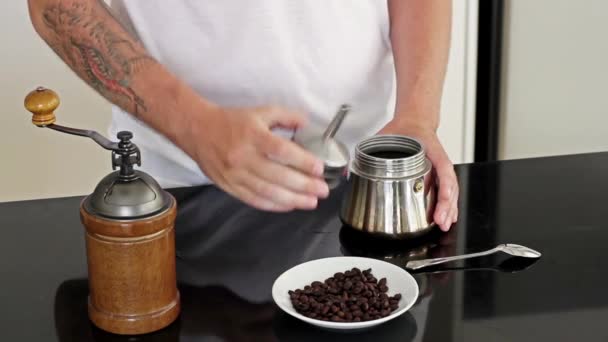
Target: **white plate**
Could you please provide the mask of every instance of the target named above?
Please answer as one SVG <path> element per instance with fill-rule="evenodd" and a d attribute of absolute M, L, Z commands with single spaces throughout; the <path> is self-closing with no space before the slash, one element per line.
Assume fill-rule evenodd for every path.
<path fill-rule="evenodd" d="M 310 324 L 320 327 L 335 330 L 341 330 L 364 329 L 379 325 L 397 317 L 409 310 L 416 301 L 419 294 L 419 289 L 416 281 L 407 271 L 393 264 L 377 259 L 357 257 L 333 257 L 314 260 L 298 265 L 286 271 L 275 280 L 272 290 L 273 299 L 280 308 L 288 314 Z M 314 281 L 323 281 L 337 273 L 352 269 L 354 266 L 361 270 L 372 269 L 372 273 L 377 279 L 386 278 L 389 290 L 387 295 L 392 296 L 397 293 L 402 294 L 398 309 L 392 312 L 389 316 L 374 320 L 361 322 L 335 322 L 313 319 L 300 314 L 293 308 L 288 292 L 309 285 Z"/>

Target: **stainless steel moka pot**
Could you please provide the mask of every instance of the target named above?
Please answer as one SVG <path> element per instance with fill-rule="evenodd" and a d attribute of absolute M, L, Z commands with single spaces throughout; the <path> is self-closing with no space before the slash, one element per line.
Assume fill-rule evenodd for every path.
<path fill-rule="evenodd" d="M 340 218 L 344 224 L 358 230 L 375 235 L 393 238 L 405 238 L 416 237 L 429 231 L 434 227 L 433 216 L 437 191 L 430 161 L 426 157 L 422 144 L 413 138 L 399 135 L 377 135 L 361 141 L 355 148 L 355 154 L 350 166 L 346 187 L 340 212 Z"/>

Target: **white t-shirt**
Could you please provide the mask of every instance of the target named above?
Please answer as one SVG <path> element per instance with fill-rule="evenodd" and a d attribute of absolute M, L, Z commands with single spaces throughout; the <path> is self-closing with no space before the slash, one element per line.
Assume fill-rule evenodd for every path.
<path fill-rule="evenodd" d="M 394 84 L 394 69 L 389 37 L 389 21 L 386 0 L 359 0 L 355 1 L 333 0 L 237 0 L 113 0 L 112 5 L 121 20 L 132 28 L 151 55 L 205 98 L 220 105 L 237 106 L 281 105 L 309 115 L 309 125 L 297 134 L 318 134 L 323 131 L 341 104 L 348 103 L 353 107 L 336 136 L 352 150 L 357 142 L 377 132 L 393 115 L 389 102 Z M 134 132 L 134 141 L 142 150 L 142 169 L 151 174 L 165 187 L 198 185 L 210 183 L 194 161 L 166 138 L 114 106 L 110 132 L 114 136 L 120 129 Z M 276 132 L 291 138 L 293 132 Z"/>

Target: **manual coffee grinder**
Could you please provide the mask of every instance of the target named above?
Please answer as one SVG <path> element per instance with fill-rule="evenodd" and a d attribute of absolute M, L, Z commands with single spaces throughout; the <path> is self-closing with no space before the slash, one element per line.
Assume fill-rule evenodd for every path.
<path fill-rule="evenodd" d="M 50 128 L 63 133 L 88 137 L 104 148 L 111 151 L 112 169 L 117 171 L 112 172 L 100 181 L 92 193 L 83 199 L 80 206 L 80 217 L 85 229 L 85 237 L 89 287 L 88 310 L 89 318 L 100 329 L 117 334 L 130 335 L 143 334 L 159 330 L 171 324 L 180 313 L 180 299 L 176 282 L 174 225 L 176 214 L 176 202 L 173 196 L 161 188 L 151 176 L 139 170 L 134 170 L 134 165 L 141 166 L 141 156 L 138 147 L 132 141 L 132 132 L 124 131 L 117 133 L 118 142 L 113 142 L 94 131 L 77 129 L 56 125 L 54 112 L 59 105 L 59 97 L 51 90 L 40 87 L 28 94 L 25 100 L 25 108 L 33 113 L 32 121 L 36 126 Z"/>

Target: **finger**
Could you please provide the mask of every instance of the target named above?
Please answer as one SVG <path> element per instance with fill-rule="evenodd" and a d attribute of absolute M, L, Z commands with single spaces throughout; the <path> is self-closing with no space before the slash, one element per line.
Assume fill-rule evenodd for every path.
<path fill-rule="evenodd" d="M 435 221 L 439 224 L 443 231 L 447 231 L 449 228 L 451 218 L 449 214 L 453 201 L 453 199 L 457 191 L 456 186 L 455 175 L 451 172 L 451 168 L 444 168 L 437 167 L 437 175 L 439 182 L 439 191 L 437 207 L 434 217 Z"/>
<path fill-rule="evenodd" d="M 459 193 L 459 189 L 457 185 L 455 187 L 454 195 L 452 201 L 452 202 L 451 223 L 456 223 L 458 219 L 458 214 L 459 210 L 458 207 Z"/>
<path fill-rule="evenodd" d="M 317 205 L 318 201 L 317 197 L 313 196 L 298 194 L 278 185 L 265 180 L 255 175 L 251 169 L 247 169 L 242 171 L 236 178 L 240 180 L 240 184 L 246 187 L 257 196 L 272 202 L 278 207 L 283 208 L 281 207 L 304 209 L 315 209 Z"/>
<path fill-rule="evenodd" d="M 306 117 L 300 113 L 288 110 L 287 109 L 275 106 L 259 108 L 261 118 L 263 119 L 267 127 L 279 127 L 291 129 L 295 129 L 306 125 L 307 121 Z"/>
<path fill-rule="evenodd" d="M 439 186 L 439 192 L 436 209 L 434 215 L 434 219 L 436 223 L 440 226 L 442 230 L 447 231 L 448 227 L 445 223 L 450 220 L 449 214 L 451 206 L 453 191 L 447 182 L 445 182 Z"/>
<path fill-rule="evenodd" d="M 323 175 L 324 166 L 323 161 L 293 142 L 275 135 L 270 132 L 264 132 L 264 136 L 260 139 L 257 147 L 262 151 L 270 158 L 282 164 L 290 166 L 303 173 L 318 177 Z"/>
<path fill-rule="evenodd" d="M 442 202 L 437 202 L 436 210 L 435 211 L 434 216 L 434 220 L 437 225 L 444 231 L 447 231 L 448 229 L 445 224 L 446 219 L 449 211 L 449 207 L 447 203 L 444 201 Z"/>
<path fill-rule="evenodd" d="M 456 208 L 452 207 L 450 207 L 448 211 L 447 217 L 444 223 L 445 229 L 448 230 L 450 229 L 453 223 L 453 219 L 455 212 Z"/>
<path fill-rule="evenodd" d="M 273 161 L 265 156 L 260 155 L 251 160 L 251 166 L 254 173 L 259 177 L 265 180 L 297 193 L 310 196 L 325 198 L 329 195 L 329 188 L 326 182 L 320 178 L 316 177 L 312 177 L 288 166 L 283 165 Z"/>
<path fill-rule="evenodd" d="M 459 222 L 458 221 L 458 215 L 459 209 L 457 208 L 456 207 L 453 213 L 452 222 L 453 223 Z"/>

